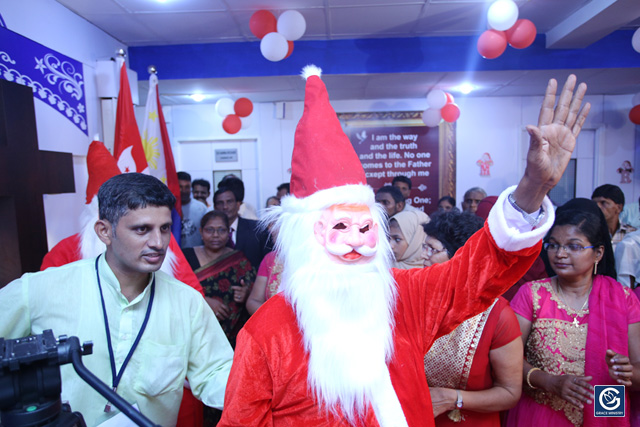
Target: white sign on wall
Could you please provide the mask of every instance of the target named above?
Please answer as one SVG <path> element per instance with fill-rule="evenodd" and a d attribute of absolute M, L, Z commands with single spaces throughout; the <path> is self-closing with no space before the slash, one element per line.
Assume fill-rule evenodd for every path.
<path fill-rule="evenodd" d="M 235 149 L 215 149 L 215 162 L 238 162 L 238 150 L 234 148 Z"/>

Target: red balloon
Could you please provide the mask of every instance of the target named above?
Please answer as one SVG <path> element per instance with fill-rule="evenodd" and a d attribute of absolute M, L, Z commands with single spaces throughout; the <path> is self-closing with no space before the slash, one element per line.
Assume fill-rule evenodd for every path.
<path fill-rule="evenodd" d="M 449 104 L 454 103 L 454 96 L 447 92 L 445 92 L 445 94 L 447 98 L 446 104 Z"/>
<path fill-rule="evenodd" d="M 640 104 L 635 106 L 630 110 L 629 117 L 632 122 L 637 125 L 640 125 Z"/>
<path fill-rule="evenodd" d="M 288 51 L 286 55 L 283 59 L 285 59 L 289 57 L 292 53 L 294 48 L 294 42 L 288 40 L 288 47 L 289 45 Z"/>
<path fill-rule="evenodd" d="M 444 120 L 450 123 L 455 122 L 459 118 L 460 114 L 460 110 L 458 106 L 454 103 L 448 103 L 440 110 L 443 120 Z"/>
<path fill-rule="evenodd" d="M 510 29 L 506 30 L 506 35 L 509 45 L 517 49 L 523 49 L 531 45 L 535 39 L 537 32 L 535 25 L 529 19 L 519 19 Z"/>
<path fill-rule="evenodd" d="M 269 11 L 265 10 L 258 10 L 251 16 L 249 24 L 251 32 L 258 38 L 261 39 L 267 34 L 273 32 L 277 32 L 277 20 L 273 14 Z"/>
<path fill-rule="evenodd" d="M 504 32 L 491 29 L 484 32 L 479 38 L 477 44 L 477 49 L 481 56 L 487 59 L 494 59 L 501 55 L 505 50 L 507 46 L 507 38 Z"/>
<path fill-rule="evenodd" d="M 253 105 L 251 101 L 247 98 L 244 97 L 237 100 L 234 105 L 234 110 L 237 116 L 242 117 L 247 117 L 252 113 L 253 109 Z"/>
<path fill-rule="evenodd" d="M 242 124 L 239 116 L 234 114 L 230 114 L 224 119 L 222 124 L 223 128 L 227 133 L 232 134 L 237 133 L 240 129 Z"/>

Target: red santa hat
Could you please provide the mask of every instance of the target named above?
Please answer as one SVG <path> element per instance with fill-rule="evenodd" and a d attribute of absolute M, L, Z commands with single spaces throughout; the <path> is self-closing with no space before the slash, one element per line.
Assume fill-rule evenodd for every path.
<path fill-rule="evenodd" d="M 291 194 L 298 199 L 305 199 L 308 209 L 322 209 L 334 204 L 344 203 L 373 205 L 375 201 L 372 189 L 367 185 L 364 170 L 354 149 L 329 101 L 329 97 L 325 85 L 320 78 L 321 70 L 313 65 L 308 65 L 302 70 L 302 75 L 306 80 L 305 99 L 303 115 L 297 126 L 294 139 L 295 143 L 292 158 Z"/>
<path fill-rule="evenodd" d="M 121 172 L 117 165 L 117 161 L 107 149 L 103 143 L 99 141 L 94 141 L 90 144 L 87 156 L 87 167 L 89 177 L 86 192 L 86 204 L 90 204 L 102 184 L 112 177 L 120 174 Z"/>

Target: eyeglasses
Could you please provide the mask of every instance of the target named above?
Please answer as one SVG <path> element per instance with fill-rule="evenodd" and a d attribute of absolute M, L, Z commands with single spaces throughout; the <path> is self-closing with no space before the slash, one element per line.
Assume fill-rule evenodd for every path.
<path fill-rule="evenodd" d="M 443 252 L 444 252 L 448 249 L 445 248 L 438 250 L 427 244 L 423 244 L 422 247 L 423 251 L 425 251 L 427 256 L 431 256 L 438 253 Z"/>
<path fill-rule="evenodd" d="M 210 235 L 212 235 L 216 234 L 221 236 L 229 233 L 229 229 L 221 227 L 217 228 L 211 227 L 206 227 L 202 229 L 203 233 Z"/>
<path fill-rule="evenodd" d="M 579 253 L 586 249 L 593 248 L 596 246 L 584 246 L 577 244 L 560 245 L 553 243 L 544 243 L 543 248 L 548 252 L 557 252 L 560 248 L 564 249 L 566 253 Z"/>

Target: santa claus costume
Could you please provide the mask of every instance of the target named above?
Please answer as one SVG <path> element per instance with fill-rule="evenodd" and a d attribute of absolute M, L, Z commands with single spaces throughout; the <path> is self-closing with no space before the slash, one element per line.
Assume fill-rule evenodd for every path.
<path fill-rule="evenodd" d="M 90 144 L 87 156 L 87 165 L 89 177 L 86 193 L 86 205 L 80 217 L 81 231 L 62 240 L 49 251 L 43 259 L 41 270 L 60 266 L 83 259 L 94 258 L 105 252 L 106 246 L 98 237 L 93 227 L 99 216 L 97 194 L 100 186 L 110 178 L 121 173 L 114 158 L 101 141 L 94 141 Z M 190 267 L 175 239 L 172 235 L 161 270 L 180 281 L 194 288 L 204 296 L 204 292 L 200 283 Z M 202 417 L 203 405 L 191 393 L 189 389 L 185 388 L 178 418 L 178 426 L 185 427 L 195 427 L 202 426 Z"/>
<path fill-rule="evenodd" d="M 304 112 L 296 131 L 292 163 L 291 192 L 265 221 L 277 217 L 278 240 L 275 247 L 284 263 L 280 293 L 268 300 L 252 317 L 239 334 L 232 368 L 226 392 L 221 426 L 434 426 L 431 401 L 422 359 L 435 339 L 450 332 L 464 320 L 487 309 L 494 300 L 525 273 L 540 251 L 541 239 L 554 221 L 553 208 L 546 198 L 542 222 L 534 229 L 506 199 L 514 187 L 502 193 L 486 223 L 449 262 L 422 269 L 397 270 L 389 268 L 392 256 L 387 237 L 386 217 L 375 202 L 373 190 L 366 183 L 364 171 L 331 106 L 318 69 L 306 70 L 306 88 Z"/>

